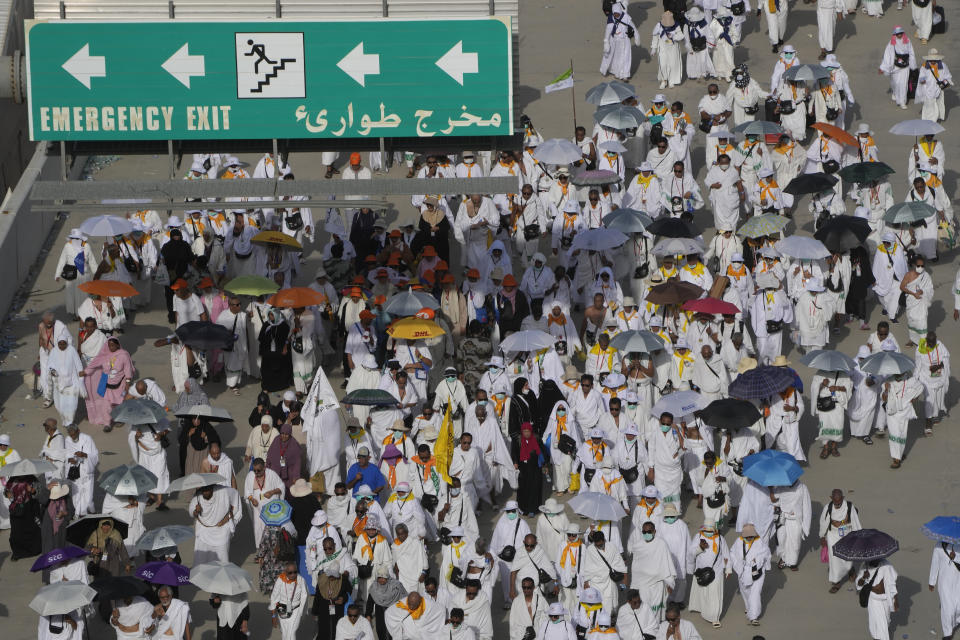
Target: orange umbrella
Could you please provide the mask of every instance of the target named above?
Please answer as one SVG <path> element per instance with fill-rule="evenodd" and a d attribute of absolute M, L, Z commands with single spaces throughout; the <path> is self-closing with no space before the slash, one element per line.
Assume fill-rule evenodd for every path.
<path fill-rule="evenodd" d="M 80 284 L 78 288 L 88 294 L 103 297 L 112 297 L 127 298 L 139 295 L 137 290 L 131 285 L 123 282 L 111 280 L 95 280 Z"/>
<path fill-rule="evenodd" d="M 326 296 L 311 289 L 306 287 L 294 287 L 281 290 L 267 299 L 267 303 L 275 307 L 282 308 L 299 308 L 321 304 L 326 301 Z"/>
<path fill-rule="evenodd" d="M 857 139 L 851 134 L 836 126 L 826 123 L 817 122 L 811 126 L 816 129 L 817 129 L 835 139 L 839 142 L 854 147 L 858 147 L 859 145 Z"/>

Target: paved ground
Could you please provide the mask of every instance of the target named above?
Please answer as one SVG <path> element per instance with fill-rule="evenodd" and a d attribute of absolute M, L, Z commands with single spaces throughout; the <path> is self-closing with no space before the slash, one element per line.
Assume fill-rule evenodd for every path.
<path fill-rule="evenodd" d="M 881 528 L 898 538 L 902 548 L 891 560 L 899 572 L 900 611 L 894 615 L 893 638 L 936 636 L 940 634 L 937 595 L 926 592 L 931 543 L 920 534 L 918 526 L 935 515 L 960 513 L 960 500 L 956 499 L 959 475 L 952 466 L 960 451 L 960 437 L 953 432 L 953 420 L 945 420 L 932 438 L 922 438 L 919 422 L 912 426 L 904 468 L 891 471 L 885 440 L 870 448 L 858 441 L 845 444 L 841 459 L 816 460 L 815 423 L 808 418 L 802 424 L 802 442 L 815 455 L 804 477 L 813 497 L 816 516 L 833 487 L 841 487 L 860 509 L 863 526 Z M 590 128 L 592 108 L 581 100 L 587 88 L 597 83 L 602 27 L 599 3 L 568 0 L 543 0 L 522 5 L 520 103 L 546 138 L 572 135 L 571 93 L 542 94 L 542 87 L 575 60 L 578 122 Z M 827 593 L 826 568 L 818 562 L 814 530 L 797 573 L 770 571 L 765 584 L 762 627 L 747 628 L 733 580 L 727 582 L 724 627 L 715 632 L 694 613 L 692 619 L 705 638 L 748 638 L 759 632 L 768 638 L 820 637 L 867 638 L 865 611 L 859 608 L 852 587 L 833 595 Z M 848 72 L 858 102 L 847 125 L 868 121 L 875 131 L 882 159 L 899 171 L 893 182 L 897 199 L 907 193 L 903 179 L 910 140 L 885 133 L 893 123 L 908 117 L 919 117 L 919 107 L 902 112 L 888 99 L 888 82 L 875 71 L 893 25 L 902 24 L 910 34 L 909 11 L 898 12 L 894 5 L 880 21 L 861 14 L 840 24 L 837 54 Z M 2 432 L 10 433 L 21 454 L 34 455 L 41 443 L 40 423 L 48 414 L 30 396 L 23 375 L 36 359 L 35 326 L 43 309 L 62 309 L 62 297 L 52 269 L 69 227 L 80 225 L 78 216 L 70 216 L 51 243 L 53 259 L 44 259 L 37 281 L 25 284 L 29 294 L 21 311 L 3 325 L 4 338 L 14 343 L 2 366 L 0 397 L 3 401 Z M 0 618 L 7 617 L 3 635 L 11 640 L 35 638 L 35 615 L 26 606 L 41 581 L 28 573 L 28 562 L 10 563 L 8 539 L 0 537 Z M 152 341 L 170 330 L 155 297 L 154 308 L 138 315 L 122 339 L 143 375 L 156 377 L 168 389 L 170 382 L 167 351 L 152 348 Z M 960 339 L 950 315 L 956 253 L 949 253 L 932 269 L 937 291 L 930 319 L 948 348 L 960 355 Z M 644 45 L 635 51 L 635 82 L 645 106 L 657 90 L 655 62 L 649 57 L 649 37 L 661 3 L 633 2 L 629 10 L 639 28 Z M 762 86 L 768 86 L 774 58 L 756 17 L 749 17 L 737 61 L 746 61 Z M 817 54 L 815 8 L 798 2 L 792 9 L 787 40 L 797 47 L 802 61 L 813 62 Z M 95 179 L 166 178 L 165 158 L 127 157 L 100 170 Z M 228 408 L 236 416 L 246 416 L 255 399 L 257 388 L 248 384 L 240 398 L 225 394 L 221 383 L 206 386 L 214 405 Z M 93 433 L 102 454 L 101 471 L 129 461 L 122 433 L 101 434 Z M 193 608 L 194 624 L 203 640 L 215 638 L 215 616 L 205 601 L 206 594 L 199 594 Z M 250 525 L 244 521 L 233 544 L 233 559 L 255 573 Z M 241 455 L 248 427 L 243 423 L 222 425 L 220 432 L 234 461 Z M 705 83 L 689 82 L 666 93 L 669 100 L 683 100 L 691 113 L 705 90 Z M 167 515 L 148 511 L 146 526 L 188 522 L 183 497 Z M 253 638 L 265 638 L 269 630 L 264 596 L 253 595 Z M 317 156 L 300 155 L 290 158 L 298 177 L 319 178 L 322 173 Z M 839 334 L 839 349 L 853 354 L 866 335 L 850 325 Z M 930 42 L 942 52 L 956 51 L 954 32 Z M 957 160 L 950 150 L 960 137 L 950 130 L 942 136 L 947 144 L 947 167 Z M 493 603 L 499 633 L 506 633 L 505 616 L 498 599 Z M 413 216 L 407 200 L 397 197 L 394 215 Z M 805 201 L 798 219 L 806 233 L 813 232 Z M 694 150 L 694 166 L 702 179 L 702 138 Z M 306 283 L 319 261 L 311 256 L 299 281 Z M 486 534 L 494 521 L 489 509 L 480 513 L 481 526 Z M 956 193 L 957 172 L 950 169 L 945 180 L 950 194 Z M 301 640 L 313 636 L 314 624 L 305 620 L 299 634 Z M 694 531 L 699 524 L 699 511 L 689 510 L 688 521 Z M 902 322 L 893 331 L 902 344 L 907 340 Z M 945 3 L 949 18 L 960 20 L 953 3 Z M 960 71 L 960 58 L 948 54 L 947 62 Z M 192 564 L 192 549 L 183 549 L 184 563 Z M 948 95 L 948 109 L 957 106 L 955 94 Z M 948 403 L 956 402 L 955 381 Z M 873 308 L 872 322 L 880 320 L 879 310 Z M 812 373 L 799 367 L 807 381 Z M 331 371 L 335 387 L 341 380 Z M 96 633 L 111 633 L 99 626 Z"/>

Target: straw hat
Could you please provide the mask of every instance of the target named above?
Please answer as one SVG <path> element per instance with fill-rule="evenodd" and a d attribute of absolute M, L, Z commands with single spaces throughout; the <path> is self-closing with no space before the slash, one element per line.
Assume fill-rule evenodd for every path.
<path fill-rule="evenodd" d="M 742 374 L 746 372 L 754 369 L 757 367 L 758 363 L 756 359 L 748 357 L 744 357 L 746 358 L 742 358 L 738 364 L 737 369 L 738 374 Z"/>
<path fill-rule="evenodd" d="M 297 498 L 306 496 L 312 493 L 312 486 L 304 479 L 300 477 L 289 489 L 290 495 Z"/>

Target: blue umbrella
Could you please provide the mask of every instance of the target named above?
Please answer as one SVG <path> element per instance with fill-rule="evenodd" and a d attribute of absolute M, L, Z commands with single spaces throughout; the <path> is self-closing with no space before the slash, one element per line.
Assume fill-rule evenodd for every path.
<path fill-rule="evenodd" d="M 768 449 L 748 456 L 743 459 L 743 475 L 764 487 L 783 486 L 791 486 L 804 472 L 793 456 L 785 452 Z"/>
<path fill-rule="evenodd" d="M 37 572 L 48 568 L 70 559 L 81 557 L 88 555 L 87 551 L 77 546 L 69 545 L 65 547 L 54 549 L 38 557 L 30 569 L 31 572 Z"/>
<path fill-rule="evenodd" d="M 742 399 L 755 399 L 766 398 L 778 393 L 795 384 L 794 374 L 786 368 L 769 366 L 760 366 L 739 375 L 728 387 L 728 392 L 731 397 Z"/>
<path fill-rule="evenodd" d="M 190 569 L 184 566 L 174 562 L 160 561 L 154 561 L 142 565 L 136 569 L 135 576 L 149 583 L 173 586 L 181 586 L 189 583 Z"/>
<path fill-rule="evenodd" d="M 936 541 L 954 544 L 960 544 L 960 517 L 954 516 L 939 516 L 924 524 L 921 528 L 922 533 L 929 538 Z"/>
<path fill-rule="evenodd" d="M 260 517 L 262 521 L 268 525 L 277 526 L 283 525 L 291 520 L 292 514 L 292 507 L 286 500 L 278 499 L 265 503 L 260 512 Z"/>

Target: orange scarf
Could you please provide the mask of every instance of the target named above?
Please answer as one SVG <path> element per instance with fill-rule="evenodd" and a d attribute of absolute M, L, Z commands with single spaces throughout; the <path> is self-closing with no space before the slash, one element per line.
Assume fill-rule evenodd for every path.
<path fill-rule="evenodd" d="M 418 466 L 422 467 L 423 473 L 423 480 L 427 481 L 431 479 L 433 470 L 436 464 L 436 459 L 432 456 L 426 463 L 421 463 L 418 458 L 416 458 Z"/>
<path fill-rule="evenodd" d="M 597 445 L 594 444 L 592 440 L 589 443 L 590 448 L 594 455 L 596 462 L 602 461 L 604 455 L 605 447 L 603 442 Z"/>
<path fill-rule="evenodd" d="M 355 534 L 358 536 L 364 533 L 365 528 L 367 519 L 366 515 L 362 518 L 355 518 L 354 524 L 352 528 Z"/>
<path fill-rule="evenodd" d="M 370 539 L 365 530 L 360 534 L 366 545 L 361 548 L 361 557 L 365 554 L 369 556 L 371 563 L 373 560 L 373 547 L 384 538 L 378 533 L 373 540 Z"/>
<path fill-rule="evenodd" d="M 560 316 L 555 316 L 552 314 L 548 316 L 548 327 L 553 324 L 556 324 L 560 326 L 564 326 L 566 324 L 566 320 L 565 316 L 562 312 Z"/>
<path fill-rule="evenodd" d="M 574 225 L 577 218 L 576 214 L 571 215 L 565 212 L 563 222 L 563 228 L 564 230 L 568 229 L 572 229 Z"/>
<path fill-rule="evenodd" d="M 492 396 L 495 407 L 495 412 L 498 417 L 502 417 L 505 405 L 507 398 L 505 395 L 503 399 L 498 400 L 496 395 Z"/>
<path fill-rule="evenodd" d="M 712 545 L 712 550 L 715 554 L 718 550 L 718 546 L 716 541 L 718 534 L 714 532 L 711 536 L 705 532 L 701 532 L 701 536 L 705 539 L 711 541 Z"/>
<path fill-rule="evenodd" d="M 610 495 L 610 491 L 612 486 L 619 482 L 623 478 L 619 476 L 614 478 L 611 482 L 607 482 L 601 474 L 601 479 L 603 483 L 606 495 Z"/>
<path fill-rule="evenodd" d="M 641 507 L 646 510 L 646 517 L 651 517 L 653 513 L 656 508 L 660 503 L 659 498 L 651 507 L 644 501 L 639 502 L 636 506 Z"/>
<path fill-rule="evenodd" d="M 563 416 L 556 416 L 556 435 L 558 442 L 561 435 L 566 433 L 567 429 L 566 424 L 567 416 L 565 415 Z"/>
<path fill-rule="evenodd" d="M 561 555 L 561 559 L 560 564 L 561 568 L 565 567 L 568 555 L 570 559 L 570 566 L 575 567 L 577 563 L 577 555 L 576 551 L 581 547 L 581 541 L 577 540 L 576 542 L 566 544 Z"/>

